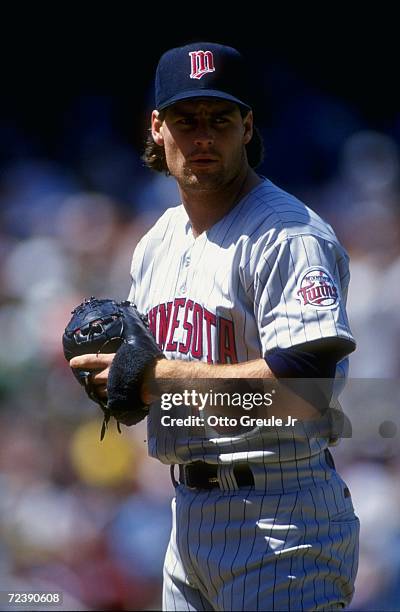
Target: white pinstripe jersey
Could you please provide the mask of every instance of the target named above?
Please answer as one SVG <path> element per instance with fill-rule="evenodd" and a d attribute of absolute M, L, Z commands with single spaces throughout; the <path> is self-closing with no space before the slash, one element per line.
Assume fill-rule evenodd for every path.
<path fill-rule="evenodd" d="M 348 256 L 329 225 L 300 201 L 265 179 L 250 192 L 222 219 L 195 239 L 192 234 L 190 221 L 183 205 L 168 209 L 137 246 L 132 261 L 132 284 L 129 299 L 135 303 L 140 311 L 148 314 L 150 327 L 165 355 L 170 359 L 199 360 L 210 363 L 235 363 L 260 358 L 276 347 L 285 348 L 323 338 L 341 338 L 347 340 L 350 352 L 354 345 L 345 309 L 349 279 Z M 255 462 L 280 462 L 317 454 L 325 443 L 320 440 L 311 443 L 269 444 L 259 429 L 240 441 L 227 438 L 211 439 L 192 436 L 189 428 L 177 436 L 170 428 L 159 427 L 160 413 L 152 409 L 148 422 L 150 454 L 167 463 L 180 463 L 200 459 L 220 463 L 251 458 Z"/>

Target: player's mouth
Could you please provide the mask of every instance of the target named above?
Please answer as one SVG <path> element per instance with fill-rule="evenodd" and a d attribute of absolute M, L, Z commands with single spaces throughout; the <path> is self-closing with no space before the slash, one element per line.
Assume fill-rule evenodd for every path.
<path fill-rule="evenodd" d="M 198 168 L 202 168 L 209 167 L 215 165 L 219 161 L 217 157 L 206 155 L 198 155 L 191 157 L 188 161 L 190 166 L 193 167 Z"/>

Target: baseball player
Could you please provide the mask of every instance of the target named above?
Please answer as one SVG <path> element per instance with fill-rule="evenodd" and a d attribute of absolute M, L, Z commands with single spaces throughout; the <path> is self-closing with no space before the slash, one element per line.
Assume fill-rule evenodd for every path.
<path fill-rule="evenodd" d="M 151 331 L 166 358 L 147 368 L 141 395 L 149 401 L 151 384 L 158 381 L 214 380 L 261 379 L 271 382 L 287 379 L 335 379 L 335 372 L 346 370 L 346 357 L 356 348 L 344 309 L 349 280 L 348 257 L 331 228 L 317 214 L 254 170 L 262 157 L 262 143 L 253 123 L 251 88 L 240 52 L 224 45 L 200 42 L 167 51 L 158 62 L 155 84 L 156 106 L 151 119 L 151 134 L 144 157 L 148 166 L 176 178 L 182 203 L 167 210 L 136 247 L 132 263 L 132 285 L 129 297 L 148 318 Z M 164 566 L 163 609 L 173 610 L 338 610 L 351 602 L 357 569 L 359 521 L 354 513 L 349 490 L 336 471 L 328 448 L 329 435 L 295 435 L 273 435 L 267 420 L 248 427 L 244 433 L 203 421 L 171 427 L 159 402 L 150 407 L 148 419 L 149 454 L 170 466 L 176 493 L 172 503 L 173 526 Z M 112 355 L 85 355 L 72 360 L 70 365 L 91 370 L 99 393 L 105 395 Z M 295 422 L 314 423 L 319 410 L 309 398 L 293 393 L 288 415 Z"/>

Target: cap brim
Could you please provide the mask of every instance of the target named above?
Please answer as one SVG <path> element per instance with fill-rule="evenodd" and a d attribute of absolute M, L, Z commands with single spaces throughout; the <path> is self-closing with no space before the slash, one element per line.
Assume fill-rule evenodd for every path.
<path fill-rule="evenodd" d="M 180 101 L 195 98 L 203 98 L 207 97 L 212 98 L 216 98 L 230 101 L 248 109 L 251 110 L 251 106 L 244 102 L 238 98 L 227 93 L 222 91 L 207 89 L 197 89 L 193 90 L 188 90 L 174 96 L 165 101 L 156 108 L 160 111 Z"/>

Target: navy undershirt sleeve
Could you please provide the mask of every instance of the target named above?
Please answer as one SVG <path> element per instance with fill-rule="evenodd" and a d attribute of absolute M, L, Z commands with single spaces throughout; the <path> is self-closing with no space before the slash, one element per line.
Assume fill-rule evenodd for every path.
<path fill-rule="evenodd" d="M 296 347 L 281 349 L 276 349 L 270 352 L 265 358 L 266 363 L 277 378 L 334 378 L 338 360 L 335 354 L 328 353 L 307 351 Z"/>
<path fill-rule="evenodd" d="M 322 413 L 326 412 L 331 401 L 337 363 L 343 358 L 343 347 L 339 343 L 319 341 L 315 343 L 310 343 L 282 349 L 278 348 L 271 351 L 265 356 L 265 360 L 273 374 L 292 390 L 314 406 Z"/>

